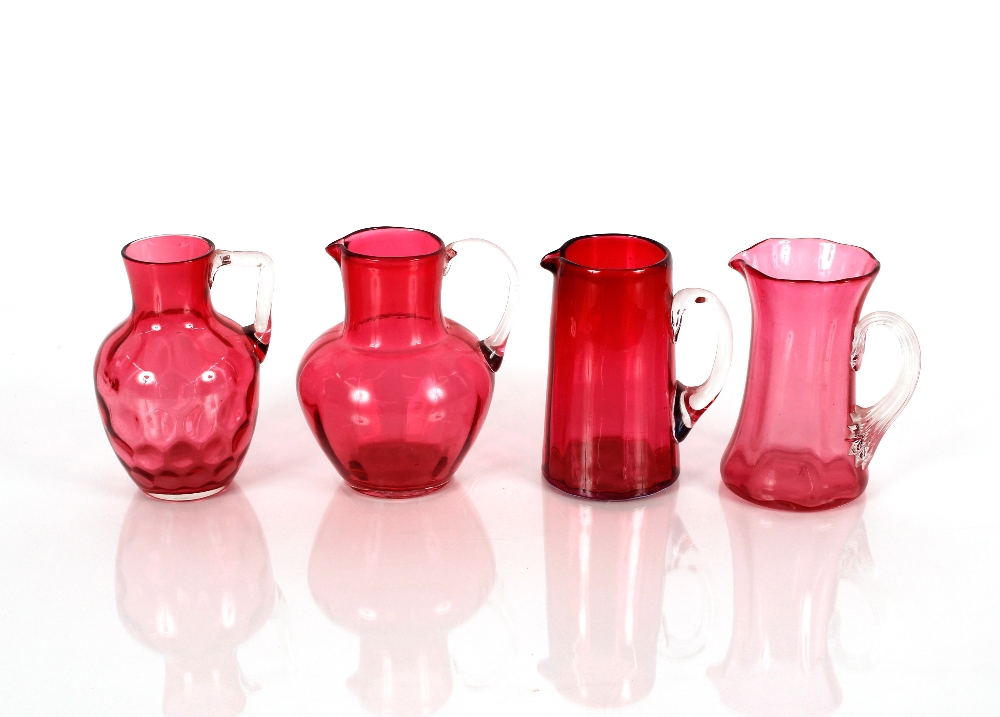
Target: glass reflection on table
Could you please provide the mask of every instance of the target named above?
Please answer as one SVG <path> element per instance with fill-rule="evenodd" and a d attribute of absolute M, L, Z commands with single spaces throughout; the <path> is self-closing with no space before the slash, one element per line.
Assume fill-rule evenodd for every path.
<path fill-rule="evenodd" d="M 760 507 L 742 500 L 722 486 L 719 493 L 731 541 L 734 588 L 733 630 L 727 655 L 721 663 L 707 670 L 726 706 L 753 717 L 791 717 L 829 714 L 841 704 L 842 696 L 829 645 L 838 644 L 835 632 L 838 585 L 845 579 L 854 582 L 868 600 L 877 624 L 882 606 L 873 576 L 874 567 L 862 519 L 865 497 L 831 510 L 812 512 L 789 512 Z"/>
<path fill-rule="evenodd" d="M 704 647 L 710 615 L 708 590 L 697 564 L 697 551 L 676 511 L 677 491 L 675 487 L 645 498 L 617 503 L 580 499 L 545 486 L 543 497 L 549 655 L 538 667 L 564 697 L 579 704 L 597 708 L 623 707 L 639 701 L 652 691 L 655 681 L 659 636 L 663 627 L 666 655 L 682 659 L 695 655 Z M 670 620 L 664 613 L 664 591 L 670 576 L 683 573 L 703 587 L 692 594 L 702 603 L 697 629 L 675 637 Z"/>
<path fill-rule="evenodd" d="M 164 656 L 166 664 L 163 710 L 166 717 L 231 717 L 243 711 L 247 699 L 242 684 L 236 648 L 260 630 L 272 614 L 278 594 L 273 578 L 270 556 L 259 520 L 241 489 L 233 484 L 223 493 L 209 499 L 177 503 L 161 501 L 137 492 L 128 510 L 120 534 L 116 565 L 116 597 L 120 620 L 134 639 Z"/>
<path fill-rule="evenodd" d="M 366 709 L 380 715 L 427 715 L 443 706 L 452 692 L 452 663 L 447 634 L 472 617 L 489 598 L 495 579 L 494 552 L 481 518 L 460 484 L 453 482 L 444 488 L 424 497 L 394 500 L 366 497 L 342 485 L 336 492 L 321 522 L 310 557 L 308 579 L 315 602 L 330 620 L 360 637 L 359 668 L 347 683 Z"/>

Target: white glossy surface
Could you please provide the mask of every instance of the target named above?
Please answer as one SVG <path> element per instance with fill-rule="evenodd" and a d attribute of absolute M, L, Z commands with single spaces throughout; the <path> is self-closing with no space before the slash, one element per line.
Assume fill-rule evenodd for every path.
<path fill-rule="evenodd" d="M 0 11 L 0 238 L 4 259 L 0 409 L 0 715 L 64 715 L 441 715 L 991 715 L 1000 701 L 1000 520 L 997 515 L 994 247 L 998 188 L 997 20 L 987 3 L 923 6 L 870 3 L 693 5 L 417 4 L 140 5 L 99 3 L 7 3 Z M 489 418 L 452 487 L 416 502 L 390 505 L 347 493 L 307 429 L 293 394 L 296 363 L 311 340 L 343 316 L 339 272 L 322 247 L 352 230 L 383 223 L 423 227 L 450 241 L 475 234 L 508 252 L 521 273 L 520 300 Z M 863 309 L 894 311 L 911 322 L 924 351 L 921 384 L 876 451 L 865 500 L 822 515 L 774 514 L 720 494 L 718 462 L 739 410 L 750 338 L 745 283 L 725 262 L 767 236 L 821 236 L 866 247 L 884 266 Z M 536 262 L 572 236 L 597 231 L 629 231 L 660 240 L 674 253 L 674 286 L 706 286 L 720 298 L 734 321 L 733 365 L 726 387 L 683 444 L 679 485 L 653 498 L 613 505 L 578 501 L 548 490 L 539 473 L 551 277 Z M 103 436 L 93 394 L 92 361 L 102 337 L 128 313 L 128 288 L 118 250 L 132 238 L 186 230 L 238 249 L 268 252 L 275 262 L 274 333 L 263 373 L 259 424 L 235 491 L 189 504 L 152 503 L 136 492 Z M 445 286 L 445 311 L 483 336 L 493 329 L 507 279 L 500 266 L 477 268 L 471 259 L 452 269 Z M 900 359 L 891 334 L 870 332 L 857 401 L 868 406 L 891 387 Z M 678 348 L 679 376 L 689 386 L 705 380 L 715 350 L 715 327 L 692 319 Z M 221 272 L 212 293 L 219 309 L 250 324 L 254 272 Z"/>

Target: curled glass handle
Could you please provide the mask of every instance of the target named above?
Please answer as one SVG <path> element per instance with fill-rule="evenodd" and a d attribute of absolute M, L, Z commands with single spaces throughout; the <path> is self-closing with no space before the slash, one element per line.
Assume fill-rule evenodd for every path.
<path fill-rule="evenodd" d="M 881 439 L 911 398 L 919 378 L 921 360 L 919 344 L 915 333 L 910 325 L 902 317 L 890 312 L 874 312 L 864 316 L 855 328 L 850 365 L 854 371 L 860 370 L 868 331 L 875 326 L 886 327 L 897 337 L 902 353 L 902 364 L 900 372 L 894 385 L 887 395 L 870 407 L 862 407 L 855 405 L 852 411 L 849 438 L 852 442 L 851 454 L 855 456 L 856 465 L 863 469 L 867 467 Z"/>
<path fill-rule="evenodd" d="M 248 267 L 255 267 L 260 269 L 254 323 L 242 328 L 250 341 L 259 361 L 263 361 L 268 349 L 271 330 L 271 309 L 274 286 L 274 266 L 269 256 L 260 252 L 221 250 L 214 251 L 210 280 L 210 286 L 214 281 L 216 273 L 221 267 L 229 265 Z"/>
<path fill-rule="evenodd" d="M 675 435 L 678 441 L 683 440 L 700 417 L 716 398 L 723 388 L 731 363 L 733 338 L 731 322 L 724 306 L 714 294 L 703 289 L 687 288 L 677 292 L 673 297 L 671 314 L 673 331 L 673 341 L 677 341 L 685 312 L 694 305 L 703 304 L 713 313 L 719 326 L 715 358 L 711 372 L 705 382 L 696 387 L 688 387 L 678 381 L 676 387 L 674 414 Z"/>
<path fill-rule="evenodd" d="M 517 302 L 519 283 L 517 271 L 509 256 L 498 246 L 486 240 L 471 238 L 454 242 L 446 246 L 446 257 L 445 274 L 449 272 L 451 260 L 458 254 L 456 248 L 460 245 L 475 244 L 488 247 L 495 251 L 500 256 L 507 273 L 509 284 L 507 302 L 500 323 L 491 335 L 479 342 L 479 347 L 487 363 L 494 373 L 498 370 L 502 361 L 506 344 L 512 325 L 514 309 Z"/>

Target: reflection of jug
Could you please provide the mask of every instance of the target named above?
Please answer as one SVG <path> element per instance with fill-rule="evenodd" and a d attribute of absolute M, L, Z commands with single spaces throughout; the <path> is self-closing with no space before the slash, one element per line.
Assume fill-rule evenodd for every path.
<path fill-rule="evenodd" d="M 248 500 L 237 486 L 233 486 L 212 501 L 181 504 L 160 503 L 139 494 L 133 500 L 121 530 L 116 567 L 117 604 L 122 623 L 135 639 L 166 657 L 164 712 L 167 716 L 229 717 L 241 713 L 246 703 L 235 649 L 262 628 L 272 613 L 276 597 L 269 553 L 260 524 Z"/>
<path fill-rule="evenodd" d="M 775 717 L 830 714 L 841 702 L 841 693 L 827 643 L 837 641 L 829 636 L 839 582 L 848 577 L 856 582 L 871 602 L 877 620 L 879 606 L 868 586 L 872 583 L 849 574 L 848 562 L 860 563 L 871 574 L 872 563 L 866 540 L 852 548 L 865 554 L 852 561 L 843 560 L 846 545 L 859 524 L 864 508 L 864 498 L 826 512 L 805 514 L 768 511 L 736 499 L 724 489 L 719 492 L 730 535 L 734 576 L 734 609 L 733 632 L 728 652 L 722 663 L 709 668 L 709 676 L 716 685 L 723 702 L 732 709 L 754 717 Z"/>
<path fill-rule="evenodd" d="M 340 263 L 345 293 L 345 320 L 319 337 L 308 349 L 300 365 L 297 383 L 301 407 L 317 440 L 341 476 L 356 490 L 384 497 L 407 497 L 438 489 L 452 478 L 482 427 L 492 398 L 495 371 L 499 368 L 510 329 L 518 279 L 512 263 L 499 248 L 481 240 L 465 240 L 447 245 L 429 232 L 398 228 L 381 228 L 358 231 L 329 245 L 326 250 Z M 510 286 L 506 310 L 496 331 L 482 342 L 463 326 L 444 317 L 441 308 L 442 280 L 459 246 L 473 241 L 496 250 L 499 262 L 507 269 Z"/>
<path fill-rule="evenodd" d="M 548 489 L 544 491 L 544 506 L 549 657 L 538 668 L 566 698 L 577 703 L 597 708 L 622 707 L 636 702 L 650 693 L 655 683 L 657 644 L 662 622 L 665 633 L 669 622 L 664 615 L 664 586 L 666 577 L 684 566 L 697 574 L 697 567 L 689 567 L 685 553 L 697 553 L 679 517 L 675 515 L 676 490 L 663 491 L 640 502 L 601 503 L 585 501 Z M 703 629 L 685 643 L 666 634 L 668 649 L 678 657 L 691 656 L 703 647 L 707 631 Z M 702 626 L 711 618 L 705 611 Z"/>
<path fill-rule="evenodd" d="M 867 486 L 869 461 L 886 430 L 909 400 L 919 378 L 920 354 L 916 336 L 908 323 L 894 313 L 876 312 L 859 319 L 864 299 L 879 270 L 879 262 L 862 248 L 816 239 L 770 239 L 736 255 L 729 265 L 745 276 L 751 299 L 753 326 L 748 373 L 740 417 L 722 461 L 721 473 L 726 486 L 743 498 L 772 507 L 796 510 L 834 507 L 858 497 Z M 891 392 L 869 408 L 855 405 L 855 373 L 860 367 L 869 328 L 884 326 L 897 335 L 903 354 L 902 370 Z"/>
<path fill-rule="evenodd" d="M 469 619 L 485 602 L 494 584 L 495 566 L 491 544 L 476 509 L 457 483 L 431 495 L 409 501 L 373 501 L 341 487 L 332 499 L 317 534 L 309 563 L 309 584 L 316 603 L 331 620 L 361 637 L 361 652 L 358 670 L 347 683 L 369 711 L 385 715 L 426 715 L 444 705 L 452 689 L 452 668 L 448 645 L 448 631 Z"/>

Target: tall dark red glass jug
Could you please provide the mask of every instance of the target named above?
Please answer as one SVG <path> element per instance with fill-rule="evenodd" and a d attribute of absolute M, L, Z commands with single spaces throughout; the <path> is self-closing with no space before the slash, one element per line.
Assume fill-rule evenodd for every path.
<path fill-rule="evenodd" d="M 727 312 L 714 294 L 701 289 L 685 289 L 673 294 L 671 279 L 672 256 L 663 245 L 640 236 L 608 234 L 577 237 L 543 258 L 541 265 L 555 275 L 551 320 L 549 382 L 542 471 L 549 482 L 565 492 L 590 498 L 625 499 L 654 493 L 674 483 L 679 473 L 678 444 L 721 391 L 731 361 L 732 333 Z M 703 384 L 692 388 L 675 381 L 674 349 L 684 313 L 698 304 L 710 310 L 720 325 L 713 371 Z"/>
<path fill-rule="evenodd" d="M 249 447 L 257 415 L 259 368 L 270 339 L 270 310 L 274 278 L 271 260 L 262 253 L 219 250 L 206 238 L 184 235 L 164 235 L 140 239 L 125 246 L 122 251 L 134 303 L 131 315 L 104 339 L 97 356 L 94 373 L 98 404 L 106 432 L 117 456 L 138 486 L 153 497 L 171 500 L 190 500 L 218 493 L 231 482 Z M 260 268 L 255 323 L 244 328 L 213 310 L 209 290 L 217 269 L 230 264 Z"/>
<path fill-rule="evenodd" d="M 919 378 L 920 353 L 916 335 L 906 321 L 891 312 L 876 312 L 859 319 L 864 299 L 881 266 L 865 249 L 818 239 L 769 239 L 735 256 L 729 264 L 747 279 L 754 319 L 746 386 L 740 417 L 721 463 L 723 481 L 735 494 L 762 505 L 791 510 L 812 510 L 833 507 L 857 498 L 867 486 L 869 461 L 886 430 L 907 403 Z M 876 325 L 890 329 L 900 342 L 903 356 L 902 369 L 891 393 L 869 408 L 855 404 L 855 373 L 860 367 L 868 330 Z"/>
<path fill-rule="evenodd" d="M 499 368 L 510 328 L 517 289 L 517 274 L 505 252 L 484 240 L 468 239 L 446 245 L 434 234 L 412 229 L 388 227 L 361 230 L 328 245 L 327 252 L 340 264 L 344 283 L 346 320 L 324 333 L 310 346 L 299 365 L 298 386 L 300 404 L 316 438 L 334 466 L 353 489 L 380 497 L 409 497 L 441 488 L 451 479 L 478 434 L 490 405 L 495 371 Z M 494 248 L 508 273 L 510 285 L 504 317 L 492 335 L 481 341 L 465 327 L 444 317 L 441 310 L 442 279 L 459 246 L 473 241 Z"/>

